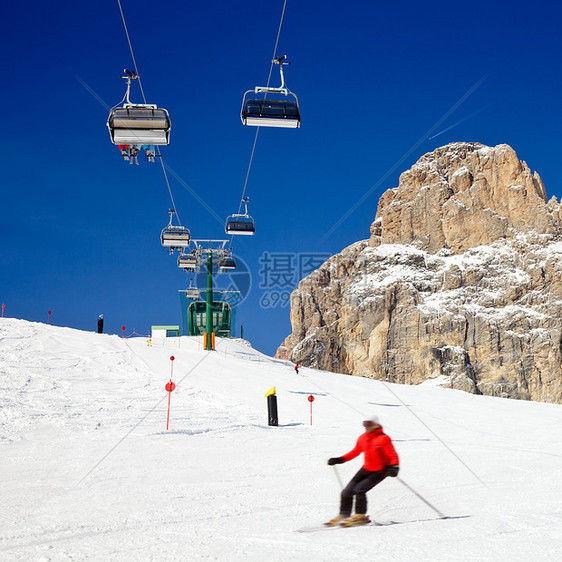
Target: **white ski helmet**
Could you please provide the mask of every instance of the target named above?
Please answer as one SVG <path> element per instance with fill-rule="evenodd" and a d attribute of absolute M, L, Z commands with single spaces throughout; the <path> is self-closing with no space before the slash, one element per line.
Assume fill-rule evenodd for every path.
<path fill-rule="evenodd" d="M 362 421 L 371 423 L 375 425 L 381 425 L 379 417 L 377 415 L 373 415 L 365 418 L 365 419 Z"/>

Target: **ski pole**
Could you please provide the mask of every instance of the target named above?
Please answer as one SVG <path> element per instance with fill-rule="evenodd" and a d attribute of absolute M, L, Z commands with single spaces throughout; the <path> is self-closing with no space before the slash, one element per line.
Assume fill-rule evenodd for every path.
<path fill-rule="evenodd" d="M 333 465 L 334 472 L 335 474 L 341 489 L 343 490 L 343 484 L 341 478 L 337 469 L 335 465 Z"/>
<path fill-rule="evenodd" d="M 446 516 L 440 511 L 436 508 L 428 501 L 424 498 L 410 486 L 403 480 L 399 477 L 396 477 L 397 480 L 407 488 L 415 495 L 425 503 L 438 514 L 440 518 L 445 519 L 449 518 Z"/>

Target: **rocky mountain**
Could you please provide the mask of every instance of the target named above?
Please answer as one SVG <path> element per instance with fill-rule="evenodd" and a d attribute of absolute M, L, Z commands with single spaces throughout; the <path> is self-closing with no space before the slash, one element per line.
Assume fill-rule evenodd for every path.
<path fill-rule="evenodd" d="M 453 143 L 422 156 L 413 167 L 401 174 L 398 187 L 387 190 L 380 199 L 370 238 L 351 245 L 300 282 L 291 297 L 292 332 L 278 350 L 277 355 L 316 368 L 410 384 L 441 376 L 444 383 L 474 393 L 562 403 L 562 207 L 554 197 L 548 200 L 543 183 L 507 144 L 489 147 L 476 143 Z"/>

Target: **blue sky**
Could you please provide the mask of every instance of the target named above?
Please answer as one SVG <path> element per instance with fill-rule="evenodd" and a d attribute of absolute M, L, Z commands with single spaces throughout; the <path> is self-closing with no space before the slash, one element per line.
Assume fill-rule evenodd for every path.
<path fill-rule="evenodd" d="M 381 193 L 397 185 L 399 175 L 425 153 L 452 141 L 475 141 L 490 145 L 507 143 L 544 179 L 548 196 L 562 196 L 560 78 L 562 8 L 551 2 L 413 2 L 288 0 L 277 54 L 288 54 L 287 86 L 299 96 L 303 123 L 300 130 L 260 129 L 247 189 L 257 233 L 234 239 L 233 252 L 247 263 L 252 275 L 252 291 L 237 313 L 247 338 L 260 350 L 271 354 L 290 331 L 289 308 L 266 306 L 296 286 L 299 272 L 279 266 L 277 274 L 287 286 L 273 285 L 259 261 L 269 254 L 284 260 L 337 253 L 349 244 L 368 237 Z M 51 309 L 51 323 L 95 331 L 98 314 L 104 313 L 107 332 L 119 333 L 122 325 L 145 335 L 152 324 L 178 324 L 180 317 L 178 290 L 188 286 L 188 279 L 159 243 L 160 230 L 167 224 L 170 199 L 160 165 L 142 162 L 139 166 L 126 165 L 108 139 L 106 105 L 117 105 L 124 93 L 121 71 L 132 63 L 116 0 L 89 3 L 10 3 L 4 8 L 1 34 L 3 131 L 0 169 L 1 207 L 0 299 L 8 316 L 43 322 Z M 194 238 L 224 238 L 223 219 L 238 208 L 256 129 L 241 125 L 239 114 L 243 91 L 266 83 L 284 1 L 199 2 L 170 0 L 164 3 L 121 0 L 148 101 L 170 110 L 173 141 L 162 150 L 179 216 Z M 334 232 L 324 235 L 386 174 L 386 178 Z M 478 83 L 478 87 L 430 134 L 425 134 Z M 133 90 L 132 101 L 141 101 L 139 90 Z M 194 191 L 214 212 L 199 204 Z"/>

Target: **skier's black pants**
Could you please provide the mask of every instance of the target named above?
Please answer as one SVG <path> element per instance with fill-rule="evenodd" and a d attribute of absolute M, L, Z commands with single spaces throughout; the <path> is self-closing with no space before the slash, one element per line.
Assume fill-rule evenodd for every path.
<path fill-rule="evenodd" d="M 362 468 L 355 475 L 342 491 L 341 495 L 340 514 L 347 517 L 351 515 L 353 503 L 353 497 L 356 496 L 355 507 L 356 514 L 365 514 L 367 511 L 367 502 L 366 493 L 378 484 L 386 477 L 384 470 L 380 471 L 368 471 Z"/>

